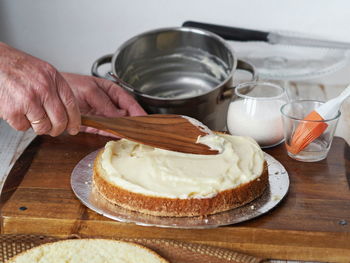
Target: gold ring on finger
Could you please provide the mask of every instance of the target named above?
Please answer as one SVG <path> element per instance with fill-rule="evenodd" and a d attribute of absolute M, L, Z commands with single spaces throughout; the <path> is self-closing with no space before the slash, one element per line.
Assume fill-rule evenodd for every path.
<path fill-rule="evenodd" d="M 47 118 L 46 113 L 43 117 L 37 120 L 31 122 L 31 124 L 40 124 L 42 122 Z"/>

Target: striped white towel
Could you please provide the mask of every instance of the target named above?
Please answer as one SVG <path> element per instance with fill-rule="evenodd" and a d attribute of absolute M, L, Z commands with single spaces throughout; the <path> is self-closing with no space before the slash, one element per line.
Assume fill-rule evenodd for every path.
<path fill-rule="evenodd" d="M 0 119 L 0 194 L 4 183 L 11 169 L 17 160 L 26 148 L 30 143 L 36 136 L 32 129 L 30 129 L 24 132 L 20 132 L 13 129 L 4 121 Z"/>

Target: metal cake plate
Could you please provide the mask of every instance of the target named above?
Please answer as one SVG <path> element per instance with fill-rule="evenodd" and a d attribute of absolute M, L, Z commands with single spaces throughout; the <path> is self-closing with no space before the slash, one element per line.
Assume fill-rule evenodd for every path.
<path fill-rule="evenodd" d="M 224 212 L 204 217 L 162 217 L 149 215 L 125 209 L 114 204 L 108 201 L 95 190 L 92 183 L 93 167 L 93 163 L 98 151 L 90 153 L 77 164 L 72 172 L 71 179 L 71 185 L 75 194 L 85 206 L 96 212 L 106 217 L 122 222 L 133 223 L 144 226 L 153 226 L 171 228 L 185 228 L 190 229 L 199 228 L 213 228 L 221 226 L 234 224 L 249 220 L 266 213 L 277 205 L 287 193 L 289 186 L 289 179 L 288 174 L 283 165 L 270 155 L 265 152 L 265 159 L 268 165 L 269 181 L 269 185 L 262 196 L 241 207 Z"/>

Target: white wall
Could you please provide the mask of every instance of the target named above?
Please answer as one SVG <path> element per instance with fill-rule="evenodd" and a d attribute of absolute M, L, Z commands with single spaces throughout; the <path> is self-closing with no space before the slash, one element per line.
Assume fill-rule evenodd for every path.
<path fill-rule="evenodd" d="M 114 52 L 118 46 L 129 38 L 144 31 L 162 27 L 179 26 L 186 20 L 193 20 L 249 28 L 266 30 L 275 29 L 296 31 L 318 35 L 331 39 L 350 42 L 350 2 L 346 0 L 222 0 L 178 0 L 174 1 L 164 0 L 69 0 L 0 0 L 0 40 L 50 62 L 62 71 L 66 71 L 89 74 L 92 62 L 101 55 Z M 350 75 L 346 69 L 344 76 Z"/>

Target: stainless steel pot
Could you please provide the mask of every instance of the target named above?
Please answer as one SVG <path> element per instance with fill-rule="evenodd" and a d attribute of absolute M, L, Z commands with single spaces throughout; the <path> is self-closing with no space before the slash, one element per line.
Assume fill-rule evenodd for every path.
<path fill-rule="evenodd" d="M 113 54 L 104 56 L 96 60 L 92 67 L 92 75 L 99 77 L 106 77 L 99 74 L 98 69 L 102 64 L 111 63 L 111 71 L 115 77 L 114 81 L 132 93 L 144 109 L 149 113 L 156 113 L 179 114 L 193 117 L 201 121 L 213 130 L 222 130 L 226 125 L 226 112 L 233 93 L 233 76 L 237 69 L 249 71 L 252 75 L 252 80 L 256 80 L 256 73 L 253 66 L 243 61 L 237 59 L 234 52 L 222 38 L 210 32 L 199 29 L 181 27 L 154 30 L 136 36 L 127 41 Z"/>

